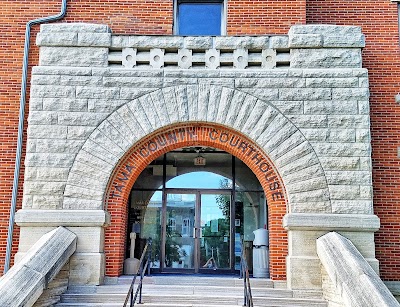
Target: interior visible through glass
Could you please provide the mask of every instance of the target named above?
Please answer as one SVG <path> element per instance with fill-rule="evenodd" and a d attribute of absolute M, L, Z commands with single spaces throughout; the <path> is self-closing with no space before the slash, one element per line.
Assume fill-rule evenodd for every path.
<path fill-rule="evenodd" d="M 153 161 L 140 175 L 131 191 L 129 211 L 128 232 L 135 231 L 137 235 L 135 246 L 135 257 L 139 257 L 147 239 L 152 237 L 152 270 L 156 272 L 183 271 L 202 273 L 234 272 L 240 269 L 241 239 L 244 240 L 245 251 L 251 269 L 252 243 L 255 229 L 267 228 L 267 206 L 262 187 L 253 172 L 241 161 L 226 152 L 207 147 L 190 147 L 169 152 Z"/>

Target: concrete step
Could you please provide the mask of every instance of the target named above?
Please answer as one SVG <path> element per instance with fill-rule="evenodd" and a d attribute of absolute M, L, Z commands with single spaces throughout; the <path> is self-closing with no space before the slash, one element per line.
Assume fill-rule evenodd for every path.
<path fill-rule="evenodd" d="M 59 307 L 94 307 L 98 306 L 107 307 L 119 307 L 123 306 L 123 303 L 85 303 L 79 302 L 81 303 L 59 303 L 54 306 Z"/>
<path fill-rule="evenodd" d="M 237 277 L 208 276 L 182 276 L 164 275 L 147 277 L 144 280 L 142 300 L 145 306 L 154 307 L 198 307 L 202 306 L 211 307 L 221 306 L 230 307 L 243 305 L 243 281 Z M 61 302 L 56 305 L 57 307 L 92 306 L 100 306 L 109 307 L 122 306 L 128 292 L 132 278 L 124 276 L 118 279 L 116 284 L 111 285 L 95 286 L 70 287 L 67 293 L 62 295 Z M 321 299 L 321 293 L 317 291 L 303 292 L 295 292 L 285 289 L 273 288 L 274 284 L 271 280 L 263 279 L 251 279 L 254 306 L 259 307 L 263 306 L 288 307 L 326 307 L 327 303 Z"/>
<path fill-rule="evenodd" d="M 141 292 L 146 295 L 170 294 L 179 291 L 179 295 L 201 295 L 206 296 L 210 293 L 220 296 L 234 296 L 243 293 L 243 285 L 234 287 L 208 286 L 194 285 L 196 286 L 188 285 L 180 285 L 178 290 L 176 285 L 154 285 L 144 284 Z M 289 290 L 268 288 L 252 287 L 253 296 L 268 297 L 293 297 L 293 293 Z M 96 293 L 101 294 L 126 294 L 129 289 L 129 285 L 125 285 L 121 286 L 104 286 L 98 287 Z"/>
<path fill-rule="evenodd" d="M 206 296 L 202 295 L 194 295 L 154 294 L 150 295 L 144 294 L 142 298 L 145 305 L 149 304 L 162 306 L 166 305 L 188 305 L 190 306 L 198 304 L 206 306 L 214 305 L 221 306 L 240 306 L 243 301 L 242 295 L 230 296 L 210 295 Z M 121 306 L 125 299 L 126 295 L 120 294 L 116 294 L 112 295 L 108 294 L 101 294 L 66 294 L 62 296 L 61 304 L 56 305 L 59 307 L 68 304 L 95 304 L 94 305 L 99 303 L 112 305 L 116 304 Z M 253 301 L 255 305 L 262 306 L 300 306 L 309 307 L 313 306 L 318 307 L 326 307 L 327 305 L 325 301 L 317 299 L 312 299 L 280 297 L 263 297 L 253 296 Z"/>
<path fill-rule="evenodd" d="M 98 306 L 107 307 L 119 307 L 123 306 L 121 304 L 101 303 L 87 303 L 89 304 L 81 303 L 60 303 L 55 306 L 60 307 L 94 307 Z M 203 304 L 175 304 L 177 303 L 171 304 L 158 304 L 146 303 L 139 306 L 160 307 L 202 307 L 205 305 Z M 207 305 L 207 307 L 219 307 L 222 305 Z M 224 305 L 224 307 L 236 307 L 239 305 Z M 262 307 L 260 306 L 254 306 L 257 307 Z"/>
<path fill-rule="evenodd" d="M 153 295 L 149 296 L 143 295 L 143 303 L 163 304 L 167 303 L 190 304 L 192 305 L 201 303 L 203 306 L 216 305 L 222 306 L 231 305 L 241 306 L 243 302 L 243 295 L 231 296 L 215 296 L 207 295 L 209 296 L 195 295 L 188 296 L 182 295 Z M 327 305 L 325 301 L 313 299 L 299 299 L 291 298 L 269 297 L 257 297 L 253 296 L 253 301 L 255 305 L 260 306 L 305 306 L 326 307 Z"/>
<path fill-rule="evenodd" d="M 203 276 L 191 275 L 187 276 L 177 275 L 158 275 L 156 276 L 146 276 L 143 281 L 144 285 L 145 284 L 170 285 L 172 280 L 172 284 L 177 285 L 203 285 L 226 286 L 243 286 L 243 280 L 238 278 L 237 276 Z M 268 279 L 260 278 L 251 278 L 250 281 L 252 286 L 257 287 L 262 287 L 273 288 L 274 284 L 272 280 Z M 118 284 L 130 284 L 132 281 L 132 276 L 122 276 L 118 278 Z"/>
<path fill-rule="evenodd" d="M 223 306 L 219 304 L 213 305 L 201 303 L 191 304 L 192 303 L 180 304 L 174 303 L 170 304 L 166 303 L 165 304 L 153 303 L 145 303 L 139 306 L 150 307 L 205 307 L 203 306 L 210 307 L 218 307 Z M 109 303 L 60 303 L 55 306 L 60 307 L 95 307 L 99 306 L 106 307 L 120 307 L 123 305 L 119 303 L 113 303 L 115 304 Z M 327 304 L 319 305 L 311 304 L 306 302 L 302 304 L 298 304 L 295 302 L 290 302 L 280 303 L 276 302 L 274 303 L 272 302 L 267 305 L 260 305 L 254 304 L 254 307 L 262 307 L 266 306 L 271 307 L 304 307 L 308 306 L 313 307 L 327 307 Z M 225 307 L 234 307 L 243 306 L 242 302 L 241 304 L 235 305 L 222 305 Z"/>

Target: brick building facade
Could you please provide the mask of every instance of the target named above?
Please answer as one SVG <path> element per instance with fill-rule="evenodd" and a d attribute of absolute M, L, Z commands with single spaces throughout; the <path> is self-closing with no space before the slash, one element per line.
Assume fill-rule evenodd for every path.
<path fill-rule="evenodd" d="M 293 124 L 313 151 L 317 151 L 318 164 L 327 181 L 321 184 L 317 170 L 309 179 L 315 179 L 303 192 L 314 197 L 325 197 L 324 189 L 328 190 L 329 210 L 314 199 L 306 201 L 315 205 L 313 210 L 296 207 L 295 197 L 275 202 L 267 188 L 270 183 L 262 181 L 263 171 L 247 161 L 250 167 L 258 177 L 271 204 L 270 225 L 277 227 L 271 233 L 271 277 L 284 280 L 289 266 L 296 267 L 296 255 L 292 255 L 290 265 L 284 260 L 288 253 L 286 229 L 293 231 L 291 240 L 300 233 L 286 220 L 287 229 L 281 228 L 283 216 L 288 212 L 319 212 L 372 214 L 368 207 L 372 199 L 369 183 L 372 165 L 373 212 L 380 220 L 380 228 L 375 234 L 376 255 L 365 250 L 366 257 L 378 260 L 381 279 L 396 283 L 400 269 L 400 212 L 399 122 L 400 106 L 394 97 L 398 94 L 399 34 L 397 2 L 389 1 L 238 1 L 228 0 L 226 12 L 226 32 L 228 36 L 251 36 L 241 41 L 243 49 L 264 49 L 250 39 L 269 41 L 269 50 L 292 54 L 290 70 L 283 78 L 275 71 L 271 75 L 237 71 L 204 76 L 204 83 L 214 88 L 206 91 L 222 96 L 220 86 L 233 89 L 227 96 L 244 104 L 251 104 L 245 93 L 251 94 L 260 100 L 273 101 L 288 121 L 282 121 L 282 126 Z M 87 105 L 76 111 L 90 113 L 85 120 L 92 121 L 99 131 L 106 129 L 95 101 L 102 98 L 115 99 L 111 90 L 119 88 L 119 100 L 123 88 L 128 87 L 120 80 L 111 80 L 118 75 L 100 69 L 89 78 L 85 70 L 56 71 L 57 62 L 63 67 L 67 54 L 55 56 L 51 49 L 71 43 L 59 42 L 44 28 L 36 41 L 40 26 L 34 26 L 31 38 L 30 67 L 39 66 L 29 74 L 32 90 L 26 112 L 32 140 L 47 139 L 40 136 L 42 126 L 58 126 L 62 120 L 68 122 L 68 115 L 40 114 L 47 98 L 48 110 L 74 111 L 54 100 L 69 98 L 67 87 L 75 86 L 74 96 L 94 105 L 91 111 Z M 27 1 L 1 1 L 3 8 L 0 14 L 3 38 L 1 77 L 0 118 L 0 169 L 0 269 L 3 269 L 14 168 L 19 106 L 21 67 L 24 39 L 25 23 L 32 19 L 57 13 L 59 9 L 59 2 L 42 0 L 31 3 Z M 123 38 L 149 34 L 144 50 L 158 49 L 152 35 L 163 35 L 172 40 L 174 18 L 172 1 L 116 1 L 70 1 L 63 23 L 92 23 L 100 26 L 79 33 L 103 33 L 106 37 L 112 31 L 113 41 L 109 44 L 110 52 L 131 46 Z M 308 33 L 289 29 L 293 26 L 323 24 L 361 27 L 360 33 L 353 28 L 346 33 L 340 31 L 335 34 L 352 37 L 353 47 L 346 42 L 340 47 L 337 42 L 328 48 L 348 48 L 350 53 L 335 67 L 349 69 L 338 73 L 326 64 L 322 73 L 312 70 L 319 67 L 296 56 L 304 47 L 305 53 L 315 52 L 316 58 L 325 45 L 314 41 L 301 42 L 301 35 L 319 35 L 328 41 L 330 33 L 322 32 Z M 174 88 L 175 93 L 185 93 L 184 102 L 203 90 L 199 84 L 194 73 L 168 73 L 159 75 L 150 71 L 142 74 L 121 73 L 118 77 L 136 79 L 126 82 L 142 91 L 126 94 L 126 101 L 138 98 L 156 101 L 153 95 L 165 100 L 169 93 L 160 89 L 182 85 L 184 89 Z M 125 240 L 126 216 L 117 214 L 124 210 L 127 196 L 123 195 L 121 200 L 110 200 L 108 206 L 112 222 L 105 232 L 106 276 L 121 275 Z M 75 196 L 80 185 L 67 173 L 66 184 L 60 184 L 63 193 L 60 207 L 42 196 L 43 208 L 64 209 L 100 209 L 90 202 L 78 207 Z M 165 120 L 165 127 L 150 122 L 152 129 L 140 138 L 140 142 L 123 154 L 124 159 L 132 159 L 140 145 L 170 129 L 179 129 L 184 122 Z M 238 138 L 246 138 L 253 133 L 234 121 L 230 126 L 227 117 L 227 124 L 211 126 L 206 129 L 226 129 Z M 22 167 L 19 186 L 18 209 L 22 209 L 22 194 L 25 175 L 25 194 L 30 196 L 32 175 Z M 340 144 L 335 149 L 343 160 L 330 169 L 324 161 L 324 150 L 329 151 L 328 144 Z M 227 148 L 204 137 L 199 138 L 198 143 L 222 149 L 239 157 L 241 151 Z M 28 147 L 29 160 L 24 163 L 28 168 L 34 166 L 34 150 L 25 133 L 23 145 L 25 155 Z M 113 178 L 105 180 L 109 192 L 118 173 L 124 165 L 114 161 Z M 35 199 L 25 196 L 24 209 L 42 209 Z M 322 106 L 324 101 L 333 99 L 343 103 L 334 110 Z M 178 145 L 155 153 L 137 167 L 142 169 L 154 158 Z M 59 94 L 46 97 L 46 86 L 60 86 Z M 24 210 L 19 223 L 26 228 L 24 236 L 31 230 L 24 216 L 30 210 Z M 362 68 L 356 49 L 362 47 L 361 31 L 365 36 L 366 45 L 362 50 Z M 19 238 L 19 228 L 15 228 L 13 254 L 17 253 Z M 345 159 L 346 143 L 356 143 L 348 155 L 359 159 Z M 304 88 L 305 91 L 290 93 L 279 92 L 279 88 Z M 109 89 L 97 96 L 84 87 L 94 87 L 99 94 L 104 83 Z M 53 30 L 66 39 L 74 30 Z M 290 182 L 277 166 L 279 182 Z M 137 79 L 154 79 L 159 85 L 147 85 Z M 39 48 L 34 46 L 35 40 L 47 56 L 39 58 Z M 135 172 L 129 179 L 130 188 L 139 174 Z M 79 165 L 74 161 L 69 167 L 79 173 Z M 220 50 L 239 49 L 226 43 Z M 366 234 L 368 243 L 374 242 L 369 236 L 374 230 L 368 229 Z M 296 188 L 287 183 L 284 187 L 287 193 Z M 307 76 L 296 69 L 311 68 Z M 188 117 L 192 121 L 201 122 L 201 116 Z M 117 255 L 112 254 L 116 245 L 122 246 Z M 269 159 L 268 149 L 262 148 L 265 159 Z M 369 160 L 369 145 L 372 145 L 372 164 Z M 85 159 L 84 154 L 77 149 L 76 156 Z M 175 40 L 173 49 L 178 50 L 180 42 Z M 315 127 L 321 128 L 318 135 L 312 134 Z M 284 41 L 288 34 L 292 41 L 285 45 Z M 289 103 L 302 100 L 301 105 L 293 103 L 290 111 Z M 345 211 L 348 204 L 354 207 L 352 211 Z M 202 49 L 195 42 L 193 50 Z M 42 191 L 49 191 L 54 187 L 44 187 Z M 187 84 L 179 83 L 178 79 L 184 79 Z M 243 121 L 250 116 L 242 113 Z M 192 124 L 189 129 L 201 129 Z M 338 121 L 330 126 L 336 115 Z M 335 127 L 337 131 L 328 131 L 330 127 Z M 311 194 L 316 189 L 322 194 Z M 87 188 L 87 181 L 80 188 Z M 242 127 L 234 132 L 231 128 Z M 214 46 L 219 43 L 215 37 Z M 106 46 L 98 44 L 99 49 Z"/>

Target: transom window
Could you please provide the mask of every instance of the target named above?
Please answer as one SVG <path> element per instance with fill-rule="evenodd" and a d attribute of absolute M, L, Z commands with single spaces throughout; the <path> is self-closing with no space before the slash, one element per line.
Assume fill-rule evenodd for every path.
<path fill-rule="evenodd" d="M 206 1 L 184 0 L 175 0 L 175 26 L 174 33 L 178 35 L 221 35 L 225 34 L 225 5 L 223 0 L 210 0 Z"/>

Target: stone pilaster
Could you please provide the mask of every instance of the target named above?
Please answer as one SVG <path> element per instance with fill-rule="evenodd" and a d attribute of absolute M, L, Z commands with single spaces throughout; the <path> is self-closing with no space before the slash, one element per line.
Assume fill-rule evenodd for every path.
<path fill-rule="evenodd" d="M 288 287 L 291 289 L 320 289 L 322 280 L 320 262 L 317 254 L 316 243 L 318 238 L 330 231 L 335 231 L 350 239 L 364 257 L 377 273 L 379 272 L 379 264 L 375 257 L 374 232 L 378 230 L 380 225 L 379 218 L 374 215 L 350 214 L 318 214 L 292 213 L 285 216 L 283 224 L 288 233 L 289 248 L 287 260 L 287 275 Z"/>
<path fill-rule="evenodd" d="M 110 218 L 109 214 L 101 210 L 19 210 L 16 215 L 16 224 L 21 227 L 19 250 L 16 256 L 17 261 L 22 258 L 32 245 L 44 234 L 52 230 L 58 226 L 63 226 L 75 234 L 77 238 L 76 251 L 70 259 L 69 270 L 69 283 L 75 285 L 98 285 L 102 283 L 104 278 L 105 265 L 104 244 L 104 229 L 110 224 Z"/>

